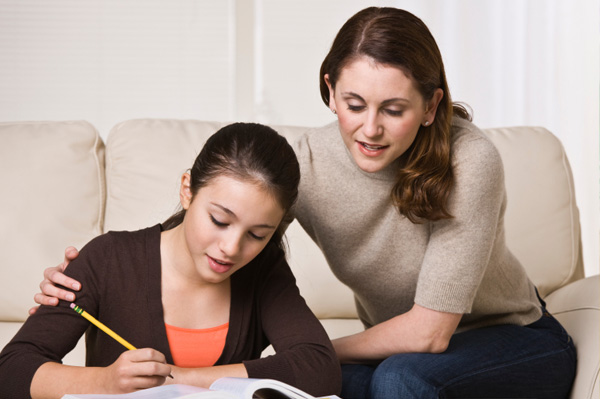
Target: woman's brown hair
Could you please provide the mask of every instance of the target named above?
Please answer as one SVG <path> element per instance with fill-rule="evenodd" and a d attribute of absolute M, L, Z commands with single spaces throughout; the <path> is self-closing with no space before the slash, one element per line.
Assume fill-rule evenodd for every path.
<path fill-rule="evenodd" d="M 270 127 L 254 123 L 234 123 L 220 129 L 208 139 L 196 159 L 190 171 L 190 187 L 192 194 L 192 202 L 199 189 L 206 186 L 214 179 L 220 176 L 227 176 L 238 180 L 255 184 L 264 189 L 272 195 L 284 211 L 284 219 L 297 199 L 300 176 L 299 166 L 295 153 L 287 140 Z M 162 224 L 164 230 L 168 230 L 174 228 L 182 222 L 185 216 L 185 210 L 181 209 Z M 270 239 L 280 248 L 285 249 L 282 240 L 284 227 L 282 223 Z"/>
<path fill-rule="evenodd" d="M 321 66 L 319 79 L 322 100 L 329 107 L 330 92 L 324 78 L 327 73 L 333 90 L 343 68 L 361 57 L 369 57 L 377 63 L 398 67 L 411 79 L 427 104 L 437 89 L 442 89 L 443 96 L 438 106 L 435 118 L 431 125 L 421 127 L 412 145 L 400 158 L 400 167 L 397 173 L 397 179 L 391 193 L 392 200 L 400 212 L 415 224 L 424 220 L 438 220 L 452 217 L 447 208 L 447 201 L 454 182 L 451 160 L 451 128 L 453 115 L 470 120 L 469 114 L 463 106 L 452 102 L 450 95 L 441 54 L 435 40 L 426 26 L 419 18 L 404 10 L 387 7 L 371 7 L 358 12 L 342 26 Z"/>

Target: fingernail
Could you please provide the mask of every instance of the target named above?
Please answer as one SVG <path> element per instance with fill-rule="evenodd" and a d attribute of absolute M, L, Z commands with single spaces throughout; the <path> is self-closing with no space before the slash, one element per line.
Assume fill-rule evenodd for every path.
<path fill-rule="evenodd" d="M 68 294 L 67 296 L 67 300 L 72 301 L 75 299 L 75 298 L 74 294 Z"/>
<path fill-rule="evenodd" d="M 79 284 L 75 283 L 73 285 L 72 283 L 72 288 L 76 290 L 79 290 Z"/>

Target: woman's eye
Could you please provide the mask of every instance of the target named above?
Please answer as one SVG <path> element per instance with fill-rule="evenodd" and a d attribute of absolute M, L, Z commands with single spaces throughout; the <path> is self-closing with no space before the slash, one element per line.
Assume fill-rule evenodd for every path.
<path fill-rule="evenodd" d="M 228 225 L 219 221 L 212 215 L 210 215 L 210 220 L 211 218 L 212 223 L 219 227 L 224 227 Z"/>
<path fill-rule="evenodd" d="M 391 116 L 402 116 L 403 112 L 402 110 L 399 110 L 385 109 L 384 112 Z"/>
<path fill-rule="evenodd" d="M 363 110 L 364 108 L 364 106 L 360 105 L 354 105 L 348 104 L 348 110 L 352 111 L 353 112 L 358 112 Z"/>

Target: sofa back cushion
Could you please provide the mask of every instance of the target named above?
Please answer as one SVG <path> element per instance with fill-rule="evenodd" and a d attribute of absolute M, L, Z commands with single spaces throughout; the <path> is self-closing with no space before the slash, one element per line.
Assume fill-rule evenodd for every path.
<path fill-rule="evenodd" d="M 105 194 L 104 169 L 104 145 L 94 127 L 83 121 L 66 122 L 30 122 L 0 123 L 0 180 L 3 194 L 0 199 L 0 208 L 4 211 L 0 230 L 0 242 L 2 246 L 0 253 L 0 274 L 4 285 L 0 293 L 0 321 L 24 321 L 33 302 L 33 295 L 38 292 L 43 270 L 62 262 L 64 249 L 69 245 L 81 247 L 92 238 L 102 232 Z"/>
<path fill-rule="evenodd" d="M 484 130 L 499 150 L 504 166 L 508 201 L 505 219 L 507 244 L 510 249 L 521 262 L 543 297 L 572 281 L 583 277 L 580 231 L 579 212 L 576 204 L 572 173 L 565 151 L 560 141 L 548 130 L 538 127 L 513 127 Z"/>

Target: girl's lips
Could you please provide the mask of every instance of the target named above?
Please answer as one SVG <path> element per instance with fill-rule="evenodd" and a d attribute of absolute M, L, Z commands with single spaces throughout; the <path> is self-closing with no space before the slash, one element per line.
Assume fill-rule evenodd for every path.
<path fill-rule="evenodd" d="M 381 155 L 389 146 L 376 145 L 367 143 L 365 142 L 357 141 L 358 147 L 361 152 L 362 153 L 367 156 L 371 157 L 375 157 Z"/>
<path fill-rule="evenodd" d="M 206 255 L 208 260 L 209 267 L 215 272 L 218 273 L 225 273 L 227 272 L 233 267 L 233 263 L 221 261 L 211 257 L 212 256 Z"/>

